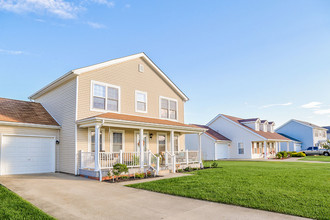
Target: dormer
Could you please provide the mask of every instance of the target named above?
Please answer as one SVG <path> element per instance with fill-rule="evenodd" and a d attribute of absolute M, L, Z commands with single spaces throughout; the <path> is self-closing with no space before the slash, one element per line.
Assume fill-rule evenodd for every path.
<path fill-rule="evenodd" d="M 260 131 L 262 131 L 267 132 L 268 126 L 268 121 L 266 120 L 261 120 L 260 127 Z"/>
<path fill-rule="evenodd" d="M 257 131 L 261 130 L 260 129 L 260 119 L 258 118 L 254 118 L 250 119 L 245 119 L 238 121 L 248 127 L 253 129 Z"/>
<path fill-rule="evenodd" d="M 273 122 L 268 122 L 268 131 L 272 133 L 274 133 L 274 129 L 275 123 Z"/>

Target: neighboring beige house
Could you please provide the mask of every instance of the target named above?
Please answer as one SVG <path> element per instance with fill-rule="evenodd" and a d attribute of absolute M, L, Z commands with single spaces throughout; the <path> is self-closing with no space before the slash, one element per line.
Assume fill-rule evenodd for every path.
<path fill-rule="evenodd" d="M 126 163 L 129 167 L 150 168 L 155 169 L 157 162 L 157 154 L 162 155 L 159 166 L 174 170 L 179 164 L 201 163 L 201 158 L 198 152 L 186 152 L 184 134 L 195 133 L 200 134 L 206 130 L 195 126 L 184 124 L 184 105 L 188 98 L 143 52 L 134 55 L 112 60 L 102 63 L 77 69 L 70 71 L 30 96 L 30 100 L 41 104 L 54 118 L 60 126 L 57 148 L 56 170 L 62 172 L 87 175 L 98 177 L 98 171 L 102 169 L 110 169 L 116 162 Z"/>

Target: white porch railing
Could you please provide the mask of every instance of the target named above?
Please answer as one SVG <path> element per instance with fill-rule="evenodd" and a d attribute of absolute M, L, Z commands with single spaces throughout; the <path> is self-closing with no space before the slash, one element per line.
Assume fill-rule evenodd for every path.
<path fill-rule="evenodd" d="M 118 163 L 124 164 L 130 168 L 136 168 L 140 167 L 140 152 L 99 152 L 99 169 L 108 169 L 113 168 L 114 165 Z M 169 152 L 164 152 L 165 168 L 171 169 L 175 173 L 177 163 L 178 164 L 184 164 L 199 163 L 199 151 L 187 151 L 175 152 L 172 154 Z M 143 165 L 151 167 L 158 173 L 160 169 L 160 158 L 155 155 L 149 150 L 146 152 L 144 152 L 144 156 Z M 95 152 L 81 152 L 81 169 L 87 168 L 91 169 L 95 168 Z"/>

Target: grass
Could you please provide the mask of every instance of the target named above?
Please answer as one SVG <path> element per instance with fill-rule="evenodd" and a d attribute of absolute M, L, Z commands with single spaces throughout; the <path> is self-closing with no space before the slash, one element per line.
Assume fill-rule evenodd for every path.
<path fill-rule="evenodd" d="M 298 160 L 311 161 L 317 161 L 326 162 L 330 162 L 330 156 L 307 156 Z"/>
<path fill-rule="evenodd" d="M 330 219 L 330 165 L 320 163 L 316 164 L 308 163 L 280 162 L 227 161 L 218 161 L 219 168 L 202 170 L 193 172 L 195 175 L 135 184 L 128 186 L 136 188 L 174 195 L 216 202 L 230 204 L 270 211 L 318 219 Z M 204 166 L 209 166 L 211 162 L 206 162 Z"/>
<path fill-rule="evenodd" d="M 0 186 L 0 219 L 33 219 L 55 219 L 40 210 L 28 202 L 24 200 L 17 195 L 1 185 Z"/>

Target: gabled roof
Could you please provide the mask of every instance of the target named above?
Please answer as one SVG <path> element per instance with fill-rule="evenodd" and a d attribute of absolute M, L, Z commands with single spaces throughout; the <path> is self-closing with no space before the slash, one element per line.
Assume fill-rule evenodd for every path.
<path fill-rule="evenodd" d="M 293 141 L 301 143 L 301 141 L 292 137 L 282 133 L 278 133 L 281 135 Z"/>
<path fill-rule="evenodd" d="M 321 129 L 326 130 L 326 128 L 321 127 L 314 124 L 308 122 L 295 119 L 292 119 L 282 125 L 275 130 L 279 130 L 281 128 L 285 126 L 291 122 L 295 122 L 300 124 L 303 125 L 307 126 L 311 128 Z"/>
<path fill-rule="evenodd" d="M 221 114 L 219 114 L 216 118 L 212 120 L 209 124 L 216 120 L 218 117 L 222 117 L 221 116 L 226 118 L 241 126 L 245 127 L 244 128 L 249 130 L 249 131 L 254 133 L 266 139 L 273 140 L 282 140 L 286 141 L 289 140 L 289 139 L 275 132 L 273 133 L 271 132 L 257 131 L 247 126 L 240 122 L 240 121 L 244 119 L 236 117 L 235 117 L 227 115 Z"/>
<path fill-rule="evenodd" d="M 160 77 L 164 79 L 165 81 L 184 101 L 188 101 L 189 99 L 169 78 L 148 56 L 144 53 L 140 53 L 136 54 L 111 60 L 101 63 L 72 70 L 57 79 L 36 92 L 30 96 L 28 98 L 33 100 L 39 97 L 43 94 L 49 91 L 63 83 L 73 78 L 78 75 L 94 70 L 110 66 L 116 64 L 139 58 L 141 58 L 145 60 L 148 64 L 153 67 L 154 70 L 158 73 Z"/>
<path fill-rule="evenodd" d="M 261 120 L 261 124 L 262 123 L 268 122 L 267 123 L 269 122 L 266 120 Z"/>
<path fill-rule="evenodd" d="M 205 133 L 212 138 L 217 141 L 231 141 L 231 140 L 221 134 L 209 127 L 205 125 L 203 125 L 193 124 L 196 126 L 202 128 L 208 129 Z"/>
<path fill-rule="evenodd" d="M 12 123 L 23 123 L 43 125 L 60 126 L 55 120 L 46 110 L 40 103 L 16 100 L 3 98 L 0 98 L 0 123 L 4 123 L 8 124 Z"/>
<path fill-rule="evenodd" d="M 330 126 L 324 126 L 323 128 L 327 129 L 327 133 L 330 133 Z"/>

